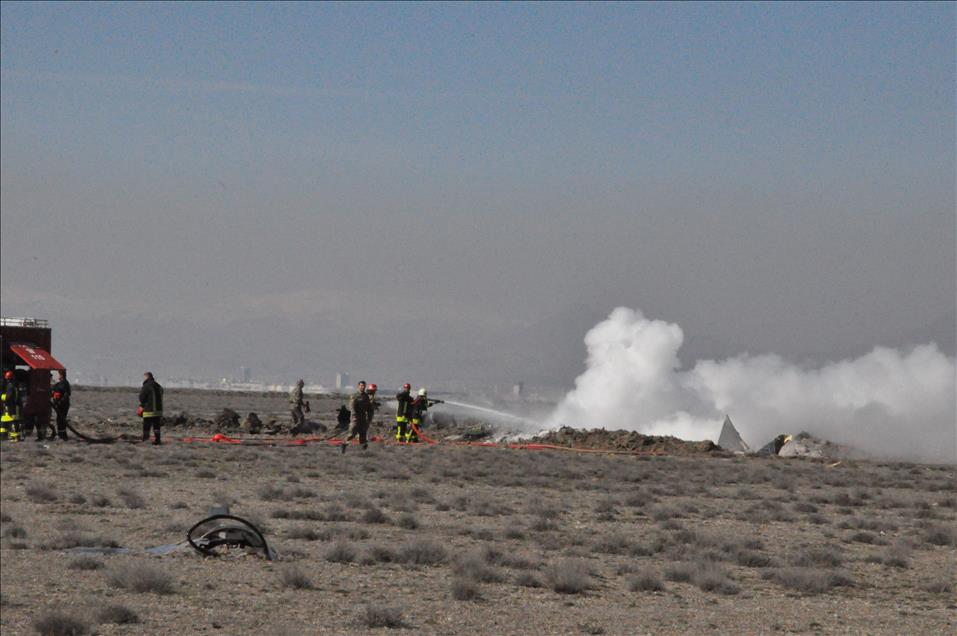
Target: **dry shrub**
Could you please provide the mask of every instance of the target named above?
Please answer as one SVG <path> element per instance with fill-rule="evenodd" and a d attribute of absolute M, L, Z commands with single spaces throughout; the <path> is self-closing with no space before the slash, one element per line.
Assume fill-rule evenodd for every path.
<path fill-rule="evenodd" d="M 70 569 L 85 571 L 97 570 L 103 568 L 104 566 L 103 562 L 99 559 L 89 556 L 82 556 L 70 562 L 67 567 Z"/>
<path fill-rule="evenodd" d="M 591 584 L 589 567 L 582 559 L 563 559 L 545 567 L 544 574 L 546 582 L 554 591 L 565 594 L 579 594 L 584 592 Z"/>
<path fill-rule="evenodd" d="M 2 536 L 8 538 L 13 538 L 22 539 L 27 537 L 27 531 L 23 527 L 19 526 L 11 526 L 13 527 L 8 527 L 3 530 Z"/>
<path fill-rule="evenodd" d="M 638 573 L 628 578 L 628 589 L 633 592 L 644 591 L 662 591 L 666 588 L 661 578 L 657 573 L 646 570 Z"/>
<path fill-rule="evenodd" d="M 388 546 L 384 545 L 374 545 L 369 547 L 367 554 L 363 559 L 363 563 L 367 564 L 378 563 L 396 563 L 402 561 L 401 556 L 395 550 Z"/>
<path fill-rule="evenodd" d="M 501 582 L 503 578 L 500 572 L 494 568 L 489 566 L 481 553 L 471 553 L 457 560 L 452 567 L 452 571 L 457 577 L 482 582 Z"/>
<path fill-rule="evenodd" d="M 535 574 L 526 571 L 519 573 L 516 577 L 516 585 L 525 587 L 536 588 L 542 587 L 542 582 Z"/>
<path fill-rule="evenodd" d="M 670 565 L 665 568 L 665 578 L 670 581 L 677 582 L 682 582 L 686 583 L 691 581 L 694 575 L 695 569 L 693 564 L 688 562 L 678 562 Z"/>
<path fill-rule="evenodd" d="M 89 625 L 85 620 L 78 616 L 60 611 L 54 611 L 37 618 L 33 623 L 33 627 L 40 636 L 82 636 L 88 633 L 89 629 Z"/>
<path fill-rule="evenodd" d="M 134 611 L 127 607 L 122 605 L 109 605 L 99 610 L 96 615 L 98 623 L 119 624 L 136 624 L 140 622 L 139 616 Z"/>
<path fill-rule="evenodd" d="M 524 539 L 526 537 L 526 533 L 524 529 L 517 525 L 509 525 L 504 532 L 504 536 L 509 539 L 520 540 Z"/>
<path fill-rule="evenodd" d="M 164 571 L 148 563 L 138 562 L 118 565 L 109 573 L 107 580 L 108 584 L 114 587 L 140 593 L 154 593 L 163 595 L 172 594 L 175 590 L 174 582 L 171 576 Z"/>
<path fill-rule="evenodd" d="M 809 567 L 790 567 L 771 570 L 765 574 L 765 578 L 773 581 L 786 588 L 805 594 L 820 594 L 828 592 L 834 587 L 849 586 L 854 585 L 854 580 L 848 573 L 837 570 L 816 569 Z"/>
<path fill-rule="evenodd" d="M 276 519 L 288 519 L 301 520 L 320 521 L 329 520 L 323 512 L 312 509 L 277 509 L 272 512 L 270 516 Z M 336 521 L 334 519 L 330 521 Z"/>
<path fill-rule="evenodd" d="M 303 570 L 296 566 L 289 566 L 279 570 L 279 579 L 282 586 L 289 588 L 302 590 L 309 589 L 314 589 L 314 585 L 312 581 Z"/>
<path fill-rule="evenodd" d="M 945 594 L 952 595 L 955 589 L 954 576 L 942 575 L 931 579 L 926 579 L 920 583 L 920 588 L 925 591 L 936 594 Z"/>
<path fill-rule="evenodd" d="M 54 486 L 40 483 L 41 484 L 32 484 L 26 487 L 25 492 L 29 500 L 35 503 L 50 503 L 58 500 L 58 495 Z"/>
<path fill-rule="evenodd" d="M 957 531 L 954 527 L 940 524 L 932 524 L 925 527 L 922 534 L 924 542 L 934 545 L 950 547 L 957 547 Z"/>
<path fill-rule="evenodd" d="M 356 560 L 357 550 L 353 544 L 343 541 L 337 541 L 325 552 L 324 556 L 325 560 L 336 563 L 350 563 Z"/>
<path fill-rule="evenodd" d="M 880 561 L 886 566 L 906 569 L 910 567 L 910 559 L 912 551 L 909 546 L 899 543 L 886 549 Z"/>
<path fill-rule="evenodd" d="M 111 500 L 104 496 L 100 494 L 94 494 L 91 498 L 90 503 L 95 507 L 110 507 L 112 504 Z"/>
<path fill-rule="evenodd" d="M 146 503 L 142 496 L 131 490 L 124 488 L 122 488 L 117 491 L 117 495 L 121 498 L 126 506 L 131 509 L 141 509 L 146 507 Z"/>
<path fill-rule="evenodd" d="M 99 537 L 86 533 L 74 528 L 66 530 L 57 538 L 52 541 L 50 545 L 51 549 L 67 549 L 77 547 L 95 547 L 116 548 L 121 546 L 112 538 Z"/>
<path fill-rule="evenodd" d="M 697 587 L 703 591 L 727 595 L 734 595 L 740 593 L 740 588 L 728 575 L 726 571 L 715 563 L 707 561 L 698 562 L 692 581 Z"/>
<path fill-rule="evenodd" d="M 322 516 L 322 520 L 330 522 L 338 522 L 349 521 L 352 519 L 345 510 L 338 504 L 330 504 L 323 509 Z"/>
<path fill-rule="evenodd" d="M 371 507 L 364 512 L 361 517 L 361 522 L 369 524 L 383 524 L 388 523 L 389 519 L 387 515 L 378 507 Z"/>
<path fill-rule="evenodd" d="M 411 530 L 417 529 L 420 525 L 417 519 L 413 514 L 409 513 L 405 513 L 398 518 L 397 525 L 401 528 Z"/>
<path fill-rule="evenodd" d="M 400 550 L 400 555 L 404 562 L 417 565 L 433 565 L 445 562 L 447 558 L 447 553 L 444 547 L 433 541 L 426 539 L 417 539 L 408 543 L 404 544 Z"/>
<path fill-rule="evenodd" d="M 480 598 L 480 591 L 477 582 L 473 579 L 467 577 L 455 576 L 451 582 L 451 594 L 454 599 L 462 601 L 474 600 Z"/>
<path fill-rule="evenodd" d="M 330 538 L 330 535 L 326 532 L 321 533 L 311 528 L 302 526 L 298 526 L 288 529 L 285 534 L 288 538 L 309 541 L 326 540 Z"/>
<path fill-rule="evenodd" d="M 824 567 L 831 568 L 840 567 L 843 563 L 843 555 L 840 549 L 834 546 L 826 545 L 822 546 L 808 548 L 795 554 L 791 560 L 792 565 L 806 568 L 817 567 Z"/>
<path fill-rule="evenodd" d="M 385 628 L 402 628 L 407 626 L 400 608 L 396 607 L 366 605 L 364 609 L 359 616 L 359 621 L 361 625 L 370 629 Z"/>

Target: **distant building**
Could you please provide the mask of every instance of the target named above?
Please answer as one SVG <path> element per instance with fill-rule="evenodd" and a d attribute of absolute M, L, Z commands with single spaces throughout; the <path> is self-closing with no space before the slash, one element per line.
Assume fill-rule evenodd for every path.
<path fill-rule="evenodd" d="M 245 366 L 240 366 L 240 378 L 241 382 L 247 383 L 251 382 L 252 377 L 250 368 Z"/>
<path fill-rule="evenodd" d="M 516 399 L 522 399 L 524 392 L 524 385 L 521 381 L 517 383 L 512 386 L 512 397 Z"/>
<path fill-rule="evenodd" d="M 336 380 L 335 385 L 336 389 L 340 390 L 345 388 L 349 386 L 350 381 L 350 377 L 348 373 L 341 372 L 336 374 Z"/>

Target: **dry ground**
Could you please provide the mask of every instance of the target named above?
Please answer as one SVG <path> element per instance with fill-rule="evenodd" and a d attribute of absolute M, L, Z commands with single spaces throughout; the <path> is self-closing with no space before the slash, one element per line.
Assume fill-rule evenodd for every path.
<path fill-rule="evenodd" d="M 734 458 L 646 458 L 480 448 L 372 446 L 366 453 L 354 447 L 343 457 L 331 446 L 251 447 L 173 443 L 160 447 L 127 444 L 89 445 L 74 441 L 45 448 L 32 442 L 3 445 L 0 457 L 2 632 L 12 634 L 75 626 L 99 634 L 369 633 L 505 634 L 766 633 L 779 632 L 953 634 L 957 628 L 954 581 L 957 534 L 954 467 L 857 462 L 834 465 L 797 460 Z M 229 502 L 235 514 L 259 522 L 282 558 L 278 563 L 240 555 L 203 559 L 189 550 L 161 557 L 142 554 L 80 557 L 65 548 L 77 545 L 119 545 L 137 549 L 176 541 L 214 504 Z M 168 410 L 284 412 L 283 399 L 169 393 Z M 128 395 L 77 392 L 77 420 L 88 424 L 99 417 L 134 423 Z M 333 400 L 319 408 L 331 418 Z"/>

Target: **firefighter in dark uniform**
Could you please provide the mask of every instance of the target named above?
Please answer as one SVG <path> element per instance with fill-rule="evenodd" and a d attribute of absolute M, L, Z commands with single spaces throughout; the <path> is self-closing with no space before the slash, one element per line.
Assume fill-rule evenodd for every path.
<path fill-rule="evenodd" d="M 56 415 L 56 432 L 60 440 L 67 441 L 67 417 L 70 406 L 71 392 L 71 386 L 67 379 L 65 370 L 57 370 L 58 377 L 57 382 L 51 387 L 51 403 Z"/>
<path fill-rule="evenodd" d="M 358 391 L 351 396 L 349 407 L 352 413 L 352 423 L 347 436 L 340 446 L 340 452 L 345 453 L 349 442 L 357 436 L 363 449 L 367 449 L 367 434 L 373 410 L 371 400 L 369 395 L 366 391 L 366 382 L 360 381 L 357 385 Z"/>
<path fill-rule="evenodd" d="M 406 434 L 406 441 L 410 443 L 415 443 L 419 441 L 418 433 L 427 415 L 428 410 L 431 406 L 444 403 L 444 400 L 434 399 L 428 399 L 426 388 L 420 388 L 417 393 L 417 397 L 413 401 L 410 408 L 410 427 Z"/>
<path fill-rule="evenodd" d="M 2 397 L 2 414 L 0 418 L 2 425 L 11 441 L 20 441 L 22 434 L 22 402 L 20 389 L 15 379 L 13 371 L 7 369 L 3 376 L 4 383 Z"/>
<path fill-rule="evenodd" d="M 144 381 L 139 394 L 139 413 L 143 420 L 143 434 L 142 438 L 144 442 L 148 440 L 151 428 L 154 434 L 154 445 L 161 445 L 161 427 L 163 419 L 163 387 L 156 382 L 151 372 L 145 372 Z"/>
<path fill-rule="evenodd" d="M 396 399 L 398 403 L 396 414 L 396 441 L 404 442 L 408 428 L 408 423 L 411 412 L 412 397 L 410 392 L 411 388 L 410 383 L 403 384 L 402 391 L 396 394 Z"/>

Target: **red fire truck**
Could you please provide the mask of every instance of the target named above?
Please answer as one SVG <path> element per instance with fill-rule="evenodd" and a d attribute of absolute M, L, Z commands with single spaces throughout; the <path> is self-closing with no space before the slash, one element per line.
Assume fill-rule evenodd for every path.
<path fill-rule="evenodd" d="M 3 371 L 12 370 L 14 374 L 14 381 L 20 385 L 25 404 L 22 413 L 24 420 L 32 419 L 35 426 L 45 428 L 49 426 L 51 417 L 50 390 L 51 382 L 51 371 L 65 369 L 50 353 L 51 345 L 51 330 L 46 320 L 31 318 L 15 318 L 1 317 L 0 322 L 0 353 Z"/>

